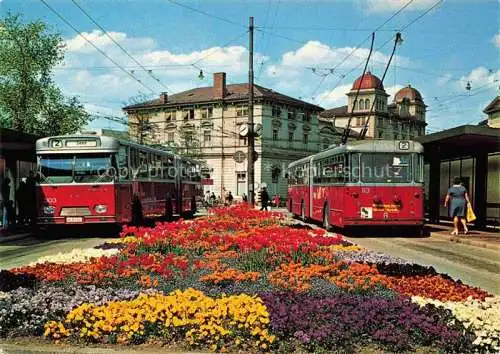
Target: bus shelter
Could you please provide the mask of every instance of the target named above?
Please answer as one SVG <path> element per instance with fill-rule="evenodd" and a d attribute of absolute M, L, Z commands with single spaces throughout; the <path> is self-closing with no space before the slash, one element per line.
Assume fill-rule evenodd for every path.
<path fill-rule="evenodd" d="M 474 223 L 477 229 L 483 229 L 490 225 L 499 226 L 500 219 L 500 129 L 485 126 L 466 125 L 423 136 L 415 139 L 424 145 L 426 209 L 427 215 L 431 223 L 438 223 L 442 220 L 449 220 L 448 211 L 444 206 L 444 200 L 448 189 L 451 185 L 454 177 L 460 177 L 469 193 L 477 219 Z"/>
<path fill-rule="evenodd" d="M 34 170 L 36 167 L 35 142 L 38 137 L 33 135 L 5 128 L 0 128 L 0 184 L 4 182 L 7 178 L 10 180 L 10 193 L 9 200 L 14 201 L 14 208 L 17 209 L 18 205 L 18 201 L 16 197 L 16 192 L 19 187 L 21 179 L 28 176 L 30 171 Z M 0 208 L 0 214 L 3 214 L 3 208 Z M 3 217 L 0 217 L 0 222 L 2 222 Z M 0 200 L 3 199 L 0 193 Z"/>

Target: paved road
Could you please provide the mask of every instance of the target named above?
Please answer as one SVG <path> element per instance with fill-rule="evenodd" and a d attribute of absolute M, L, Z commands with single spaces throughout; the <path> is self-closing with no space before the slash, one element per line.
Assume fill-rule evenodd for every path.
<path fill-rule="evenodd" d="M 67 238 L 52 240 L 41 240 L 34 237 L 27 238 L 6 243 L 0 245 L 0 269 L 7 269 L 28 264 L 35 261 L 42 256 L 54 255 L 60 252 L 65 253 L 69 252 L 75 248 L 91 248 L 113 238 L 105 237 L 97 237 Z"/>

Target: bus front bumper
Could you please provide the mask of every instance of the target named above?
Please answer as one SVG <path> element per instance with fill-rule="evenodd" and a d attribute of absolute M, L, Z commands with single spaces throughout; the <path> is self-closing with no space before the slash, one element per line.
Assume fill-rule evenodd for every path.
<path fill-rule="evenodd" d="M 37 217 L 37 225 L 79 225 L 86 224 L 109 223 L 116 223 L 117 221 L 116 216 L 73 216 L 69 217 Z"/>

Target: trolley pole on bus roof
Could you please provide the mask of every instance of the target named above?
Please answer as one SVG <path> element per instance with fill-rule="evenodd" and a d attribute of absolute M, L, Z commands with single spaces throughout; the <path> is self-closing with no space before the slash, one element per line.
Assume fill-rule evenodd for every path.
<path fill-rule="evenodd" d="M 254 168 L 255 158 L 254 154 L 255 146 L 254 123 L 253 118 L 254 88 L 253 54 L 253 43 L 254 21 L 254 17 L 249 17 L 249 71 L 248 73 L 249 77 L 248 81 L 249 89 L 248 114 L 248 148 L 247 161 L 248 181 L 247 179 L 248 200 L 251 205 L 255 205 L 254 184 Z"/>

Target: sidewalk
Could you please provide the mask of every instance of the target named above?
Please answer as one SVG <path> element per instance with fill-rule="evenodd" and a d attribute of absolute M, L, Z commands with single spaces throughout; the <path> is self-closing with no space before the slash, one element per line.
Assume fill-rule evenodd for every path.
<path fill-rule="evenodd" d="M 436 237 L 445 238 L 452 242 L 460 243 L 478 247 L 500 250 L 500 232 L 492 232 L 476 230 L 470 230 L 467 235 L 461 234 L 458 236 L 450 235 L 452 227 L 447 225 L 437 224 L 426 224 L 426 227 L 430 232 L 431 237 Z"/>

